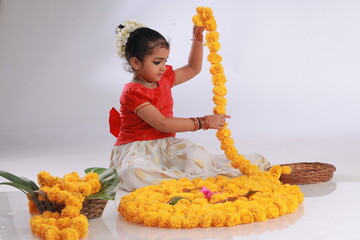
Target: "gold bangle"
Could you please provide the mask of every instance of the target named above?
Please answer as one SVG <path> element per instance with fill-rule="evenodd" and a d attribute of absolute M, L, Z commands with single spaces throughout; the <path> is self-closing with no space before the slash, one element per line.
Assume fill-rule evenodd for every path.
<path fill-rule="evenodd" d="M 189 118 L 193 121 L 194 125 L 194 129 L 191 131 L 195 131 L 199 129 L 198 126 L 198 121 L 194 118 Z"/>
<path fill-rule="evenodd" d="M 202 119 L 203 121 L 203 125 L 202 123 L 203 127 L 203 130 L 208 130 L 209 128 L 208 116 L 206 114 Z"/>

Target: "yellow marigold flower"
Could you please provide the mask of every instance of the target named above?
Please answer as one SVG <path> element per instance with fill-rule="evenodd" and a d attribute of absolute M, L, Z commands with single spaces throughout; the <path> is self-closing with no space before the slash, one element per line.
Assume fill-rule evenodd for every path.
<path fill-rule="evenodd" d="M 88 182 L 90 180 L 99 180 L 99 176 L 98 174 L 93 172 L 90 172 L 86 174 L 85 177 L 82 178 L 81 181 L 86 182 Z"/>
<path fill-rule="evenodd" d="M 78 185 L 78 190 L 80 194 L 84 196 L 88 196 L 92 194 L 92 187 L 89 183 L 85 182 L 80 182 Z"/>
<path fill-rule="evenodd" d="M 264 207 L 259 204 L 253 204 L 250 208 L 249 210 L 252 212 L 254 217 L 254 221 L 256 221 L 258 222 L 267 220 L 267 217 L 266 212 Z"/>
<path fill-rule="evenodd" d="M 65 199 L 65 202 L 66 206 L 72 206 L 78 208 L 76 209 L 81 209 L 82 207 L 82 202 L 78 197 L 74 196 L 69 196 L 69 197 Z"/>
<path fill-rule="evenodd" d="M 72 173 L 67 174 L 63 176 L 63 181 L 68 182 L 75 182 L 80 181 L 80 177 L 79 176 L 76 172 L 72 172 Z"/>
<path fill-rule="evenodd" d="M 237 213 L 226 213 L 225 216 L 226 217 L 225 226 L 235 226 L 240 224 L 241 222 L 241 218 L 239 214 Z"/>
<path fill-rule="evenodd" d="M 187 214 L 185 219 L 183 220 L 182 224 L 182 228 L 188 229 L 189 228 L 193 228 L 197 226 L 199 222 L 199 218 L 198 214 L 192 213 L 191 212 Z"/>
<path fill-rule="evenodd" d="M 78 240 L 80 236 L 81 235 L 77 232 L 78 231 L 72 228 L 64 228 L 66 229 L 62 229 L 60 232 L 61 239 L 72 240 Z"/>
<path fill-rule="evenodd" d="M 51 187 L 47 186 L 42 186 L 44 187 L 41 187 L 38 189 L 44 192 L 47 193 Z"/>
<path fill-rule="evenodd" d="M 227 99 L 226 98 L 222 96 L 214 95 L 213 100 L 213 102 L 217 105 L 222 106 L 226 106 L 227 102 Z"/>
<path fill-rule="evenodd" d="M 31 198 L 28 197 L 28 206 L 29 214 L 38 214 L 39 212 L 39 211 L 36 205 Z"/>
<path fill-rule="evenodd" d="M 204 24 L 204 28 L 208 31 L 215 31 L 217 29 L 217 25 L 216 21 L 209 19 L 210 20 L 206 20 Z"/>
<path fill-rule="evenodd" d="M 59 198 L 58 197 L 61 190 L 57 187 L 53 187 L 51 188 L 47 191 L 47 195 L 48 199 L 52 202 L 61 202 Z"/>
<path fill-rule="evenodd" d="M 268 219 L 273 218 L 275 218 L 279 216 L 280 212 L 278 206 L 273 203 L 269 203 L 265 205 L 266 214 Z"/>
<path fill-rule="evenodd" d="M 224 106 L 220 106 L 218 105 L 213 108 L 213 113 L 216 114 L 226 114 L 226 108 Z"/>
<path fill-rule="evenodd" d="M 212 218 L 212 226 L 215 227 L 222 227 L 224 226 L 226 222 L 226 218 L 223 213 L 222 211 L 218 210 L 216 211 L 214 211 Z"/>
<path fill-rule="evenodd" d="M 80 209 L 76 207 L 72 206 L 65 206 L 63 210 L 61 212 L 61 216 L 64 217 L 68 217 L 73 218 L 79 216 L 80 212 Z"/>
<path fill-rule="evenodd" d="M 211 53 L 215 53 L 219 51 L 221 47 L 221 44 L 217 41 L 215 42 L 206 43 L 207 46 L 210 52 Z"/>
<path fill-rule="evenodd" d="M 226 137 L 225 137 L 221 140 L 221 144 L 230 147 L 234 145 L 234 139 L 232 137 L 228 136 Z"/>
<path fill-rule="evenodd" d="M 67 191 L 71 193 L 77 193 L 78 191 L 78 185 L 76 183 L 68 181 L 62 181 L 60 185 L 60 189 L 63 190 Z"/>
<path fill-rule="evenodd" d="M 171 216 L 169 220 L 170 226 L 172 228 L 180 228 L 182 227 L 182 223 L 185 218 L 183 214 L 175 214 Z"/>
<path fill-rule="evenodd" d="M 224 73 L 224 69 L 221 63 L 214 63 L 216 64 L 212 64 L 210 68 L 210 73 L 213 75 L 219 74 L 223 74 Z"/>
<path fill-rule="evenodd" d="M 225 152 L 226 157 L 231 160 L 235 159 L 238 154 L 238 153 L 237 149 L 233 146 L 232 146 L 228 148 L 227 148 Z"/>
<path fill-rule="evenodd" d="M 222 87 L 226 87 L 225 86 L 224 84 L 225 84 L 227 80 L 226 81 L 226 76 L 223 74 L 216 74 L 212 76 L 212 82 L 214 86 Z"/>
<path fill-rule="evenodd" d="M 221 96 L 225 96 L 227 92 L 227 91 L 226 87 L 214 86 L 213 91 L 214 94 Z"/>
<path fill-rule="evenodd" d="M 99 192 L 101 188 L 101 184 L 99 180 L 93 179 L 95 180 L 89 180 L 88 182 L 91 186 L 92 187 L 92 191 L 91 194 L 93 194 Z"/>
<path fill-rule="evenodd" d="M 214 42 L 218 41 L 220 36 L 219 32 L 214 31 L 206 33 L 205 38 L 207 43 Z M 221 56 L 216 54 L 217 56 L 215 57 L 219 58 L 223 58 Z M 219 63 L 221 61 L 220 59 Z"/>
<path fill-rule="evenodd" d="M 275 206 L 276 204 L 279 209 L 279 216 L 280 216 L 284 215 L 288 213 L 288 208 L 286 203 L 285 200 L 284 200 L 280 197 L 276 197 L 274 200 Z"/>
<path fill-rule="evenodd" d="M 192 18 L 193 23 L 197 26 L 202 27 L 204 26 L 203 22 L 200 16 L 198 15 L 194 15 Z"/>
<path fill-rule="evenodd" d="M 291 168 L 287 166 L 282 166 L 281 169 L 281 173 L 284 174 L 290 174 L 291 172 Z"/>
<path fill-rule="evenodd" d="M 213 91 L 213 93 L 219 96 L 224 96 L 226 95 L 227 91 L 226 87 L 214 86 Z"/>
<path fill-rule="evenodd" d="M 202 214 L 199 214 L 199 226 L 204 228 L 209 227 L 211 227 L 212 223 L 212 219 L 213 213 L 211 209 L 207 208 L 205 208 Z"/>
<path fill-rule="evenodd" d="M 214 18 L 212 9 L 207 7 L 198 7 L 197 6 L 196 11 L 202 22 L 206 21 L 208 19 L 212 19 Z"/>
<path fill-rule="evenodd" d="M 60 178 L 54 177 L 49 173 L 45 171 L 40 171 L 37 176 L 40 187 L 47 186 L 51 187 L 60 182 Z"/>
<path fill-rule="evenodd" d="M 52 227 L 48 229 L 47 230 L 44 237 L 45 240 L 58 240 L 62 239 L 60 237 L 60 231 L 59 229 L 55 227 Z"/>
<path fill-rule="evenodd" d="M 83 215 L 79 215 L 79 216 L 72 219 L 71 219 L 70 223 L 70 227 L 74 229 L 76 229 L 79 234 L 80 238 L 81 238 L 85 237 L 88 229 L 89 223 L 87 218 Z"/>
<path fill-rule="evenodd" d="M 254 222 L 254 218 L 252 212 L 248 210 L 247 210 L 243 209 L 245 210 L 241 210 L 239 211 L 241 218 L 241 223 L 247 224 L 245 223 L 250 223 Z"/>

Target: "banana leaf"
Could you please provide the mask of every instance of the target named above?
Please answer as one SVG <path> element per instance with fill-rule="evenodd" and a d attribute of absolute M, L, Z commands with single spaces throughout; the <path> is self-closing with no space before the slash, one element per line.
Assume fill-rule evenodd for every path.
<path fill-rule="evenodd" d="M 119 183 L 119 178 L 115 169 L 113 168 L 102 168 L 92 167 L 94 168 L 89 168 L 85 170 L 85 173 L 94 172 L 99 174 L 99 179 L 101 183 L 102 187 L 100 191 L 99 192 L 94 194 L 87 197 L 87 199 L 99 199 L 110 200 L 114 200 L 115 198 L 116 191 Z"/>
<path fill-rule="evenodd" d="M 11 182 L 4 182 L 0 183 L 2 185 L 9 185 L 19 189 L 20 190 L 26 193 L 28 193 L 32 195 L 35 193 L 33 192 L 39 189 L 39 188 L 34 182 L 28 179 L 23 177 L 19 177 L 8 172 L 0 170 L 0 176 L 10 181 Z"/>

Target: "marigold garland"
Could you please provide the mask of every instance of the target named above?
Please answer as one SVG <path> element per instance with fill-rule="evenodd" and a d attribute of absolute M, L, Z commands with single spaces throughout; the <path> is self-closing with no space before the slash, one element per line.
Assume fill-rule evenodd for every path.
<path fill-rule="evenodd" d="M 240 177 L 230 179 L 223 176 L 212 178 L 202 179 L 198 178 L 193 180 L 186 179 L 162 181 L 159 185 L 152 185 L 139 189 L 123 197 L 119 205 L 118 210 L 125 220 L 150 226 L 157 226 L 165 228 L 221 227 L 263 221 L 294 212 L 305 198 L 297 185 L 282 184 L 279 180 L 281 174 L 289 174 L 292 170 L 288 167 L 274 166 L 268 171 L 262 172 L 246 158 L 238 153 L 227 123 L 223 128 L 217 131 L 216 136 L 220 140 L 222 149 L 234 168 L 238 169 L 245 175 Z M 226 114 L 226 78 L 224 74 L 224 69 L 221 63 L 222 57 L 217 53 L 221 46 L 219 42 L 220 34 L 216 31 L 217 25 L 211 8 L 197 7 L 197 13 L 192 19 L 194 24 L 207 30 L 205 44 L 210 52 L 208 60 L 211 64 L 210 71 L 212 75 L 213 89 L 215 106 L 213 110 L 215 114 Z"/>
<path fill-rule="evenodd" d="M 40 215 L 35 215 L 30 219 L 30 224 L 32 232 L 42 239 L 49 240 L 76 240 L 85 237 L 88 230 L 89 223 L 87 217 L 81 214 L 80 213 L 84 199 L 92 194 L 96 193 L 101 189 L 101 185 L 98 174 L 93 172 L 87 173 L 85 177 L 80 178 L 78 174 L 74 172 L 67 174 L 62 178 L 51 176 L 47 171 L 41 171 L 38 175 L 38 182 L 40 186 L 40 190 L 46 193 L 49 200 L 56 203 L 64 203 L 65 207 L 62 209 L 61 213 L 46 211 Z M 29 198 L 29 212 L 32 214 L 38 214 L 37 208 L 33 201 Z"/>

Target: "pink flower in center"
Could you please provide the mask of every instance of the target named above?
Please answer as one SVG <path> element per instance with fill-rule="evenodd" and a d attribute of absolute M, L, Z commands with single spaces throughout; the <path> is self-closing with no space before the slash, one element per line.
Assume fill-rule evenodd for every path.
<path fill-rule="evenodd" d="M 213 192 L 205 187 L 202 187 L 202 190 L 199 192 L 201 192 L 205 195 L 203 196 L 208 199 L 209 201 L 212 196 L 213 195 L 219 192 Z"/>

